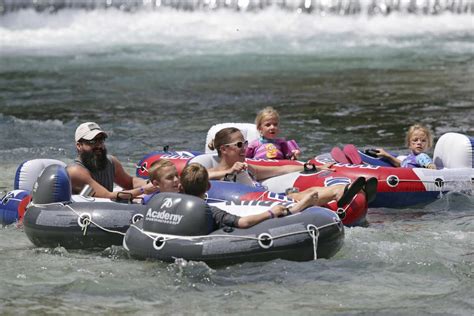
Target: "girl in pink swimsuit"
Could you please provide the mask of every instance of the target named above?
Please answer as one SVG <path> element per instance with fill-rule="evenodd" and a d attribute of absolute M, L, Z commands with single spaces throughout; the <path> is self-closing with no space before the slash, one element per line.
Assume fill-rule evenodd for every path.
<path fill-rule="evenodd" d="M 246 158 L 267 159 L 298 159 L 301 153 L 300 148 L 294 140 L 287 140 L 283 138 L 277 138 L 279 131 L 279 115 L 277 111 L 271 107 L 266 107 L 258 113 L 255 122 L 257 128 L 260 134 L 260 138 L 251 142 L 247 148 L 246 153 Z"/>

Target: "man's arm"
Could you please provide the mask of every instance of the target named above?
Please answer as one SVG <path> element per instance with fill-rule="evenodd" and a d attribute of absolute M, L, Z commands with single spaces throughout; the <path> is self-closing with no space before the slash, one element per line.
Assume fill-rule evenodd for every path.
<path fill-rule="evenodd" d="M 114 175 L 114 182 L 124 189 L 129 190 L 134 188 L 133 183 L 133 178 L 127 173 L 118 159 L 114 156 L 112 156 L 112 161 L 114 165 L 115 174 Z"/>
<path fill-rule="evenodd" d="M 71 180 L 72 189 L 74 194 L 78 194 L 82 189 L 85 185 L 89 185 L 94 192 L 94 196 L 102 198 L 115 199 L 117 198 L 118 192 L 113 192 L 109 191 L 99 183 L 92 178 L 90 173 L 86 168 L 77 165 L 67 166 L 67 171 Z M 119 192 L 130 193 L 132 197 L 136 197 L 143 194 L 148 194 L 153 192 L 157 190 L 151 183 L 147 184 L 143 179 L 145 186 L 138 186 L 134 188 L 127 190 L 121 191 Z M 125 173 L 125 172 L 122 166 L 121 170 Z M 133 178 L 128 175 L 128 177 Z"/>
<path fill-rule="evenodd" d="M 107 198 L 111 199 L 116 198 L 116 194 L 109 191 L 104 187 L 92 178 L 90 172 L 85 168 L 78 165 L 72 165 L 67 167 L 67 171 L 69 175 L 71 182 L 72 188 L 72 192 L 77 195 L 82 189 L 85 185 L 89 185 L 95 193 L 94 196 L 99 197 Z"/>
<path fill-rule="evenodd" d="M 136 190 L 143 191 L 135 196 L 145 193 L 145 194 L 149 194 L 155 192 L 157 188 L 150 183 L 147 184 L 146 180 L 137 177 L 133 177 L 128 174 L 123 167 L 119 160 L 114 156 L 112 156 L 112 160 L 114 164 L 115 171 L 114 178 L 114 182 L 118 185 L 124 189 L 129 191 L 122 191 L 125 192 L 132 192 Z"/>

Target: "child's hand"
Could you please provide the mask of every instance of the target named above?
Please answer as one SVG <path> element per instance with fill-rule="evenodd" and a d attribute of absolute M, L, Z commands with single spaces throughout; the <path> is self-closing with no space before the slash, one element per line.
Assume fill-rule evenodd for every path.
<path fill-rule="evenodd" d="M 377 156 L 383 158 L 383 157 L 387 158 L 392 156 L 383 149 L 381 148 L 376 148 L 376 150 L 378 150 Z"/>
<path fill-rule="evenodd" d="M 293 150 L 292 153 L 291 157 L 290 155 L 290 160 L 297 160 L 301 154 L 301 151 L 299 150 Z"/>

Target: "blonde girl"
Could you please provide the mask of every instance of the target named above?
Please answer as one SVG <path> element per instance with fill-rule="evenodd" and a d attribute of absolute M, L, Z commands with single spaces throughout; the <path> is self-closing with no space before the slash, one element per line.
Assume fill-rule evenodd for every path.
<path fill-rule="evenodd" d="M 273 107 L 266 107 L 257 114 L 255 122 L 257 129 L 260 134 L 260 138 L 250 143 L 246 150 L 246 158 L 267 159 L 298 159 L 301 153 L 300 148 L 294 140 L 287 141 L 286 139 L 277 137 L 280 131 L 279 127 L 280 123 L 279 113 Z"/>
<path fill-rule="evenodd" d="M 429 155 L 425 153 L 433 144 L 433 137 L 431 131 L 427 127 L 420 124 L 413 124 L 408 130 L 406 136 L 406 144 L 410 151 L 409 155 L 402 160 L 394 157 L 381 148 L 377 148 L 379 157 L 383 157 L 389 160 L 394 167 L 419 168 L 423 168 L 436 169 L 436 167 Z"/>

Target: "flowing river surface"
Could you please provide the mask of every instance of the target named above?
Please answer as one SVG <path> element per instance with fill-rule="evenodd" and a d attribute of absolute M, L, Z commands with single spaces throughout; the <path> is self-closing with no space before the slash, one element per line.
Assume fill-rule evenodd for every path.
<path fill-rule="evenodd" d="M 270 8 L 256 12 L 241 12 L 225 10 L 188 12 L 168 9 L 130 13 L 114 10 L 62 10 L 52 14 L 23 10 L 0 15 L 0 192 L 12 190 L 15 170 L 22 161 L 35 158 L 54 158 L 69 162 L 75 157 L 74 130 L 81 122 L 96 121 L 108 132 L 107 147 L 133 173 L 135 164 L 146 154 L 167 145 L 173 150 L 204 150 L 206 131 L 214 124 L 225 122 L 253 122 L 257 111 L 267 105 L 275 107 L 281 114 L 282 136 L 297 139 L 306 158 L 328 151 L 334 146 L 350 143 L 363 147 L 380 146 L 399 151 L 404 151 L 404 132 L 415 121 L 428 125 L 437 137 L 451 131 L 474 136 L 474 27 L 472 15 L 443 14 L 432 16 L 400 14 L 385 16 L 323 16 Z M 72 251 L 34 247 L 22 230 L 13 225 L 0 228 L 0 313 L 8 315 L 29 314 L 170 314 L 316 315 L 471 315 L 474 308 L 474 198 L 472 193 L 453 192 L 426 206 L 402 209 L 369 209 L 369 227 L 346 228 L 345 245 L 332 259 L 298 263 L 282 260 L 260 263 L 249 263 L 213 269 L 203 263 L 177 261 L 173 264 L 129 259 L 122 247 L 114 247 L 101 251 Z"/>

